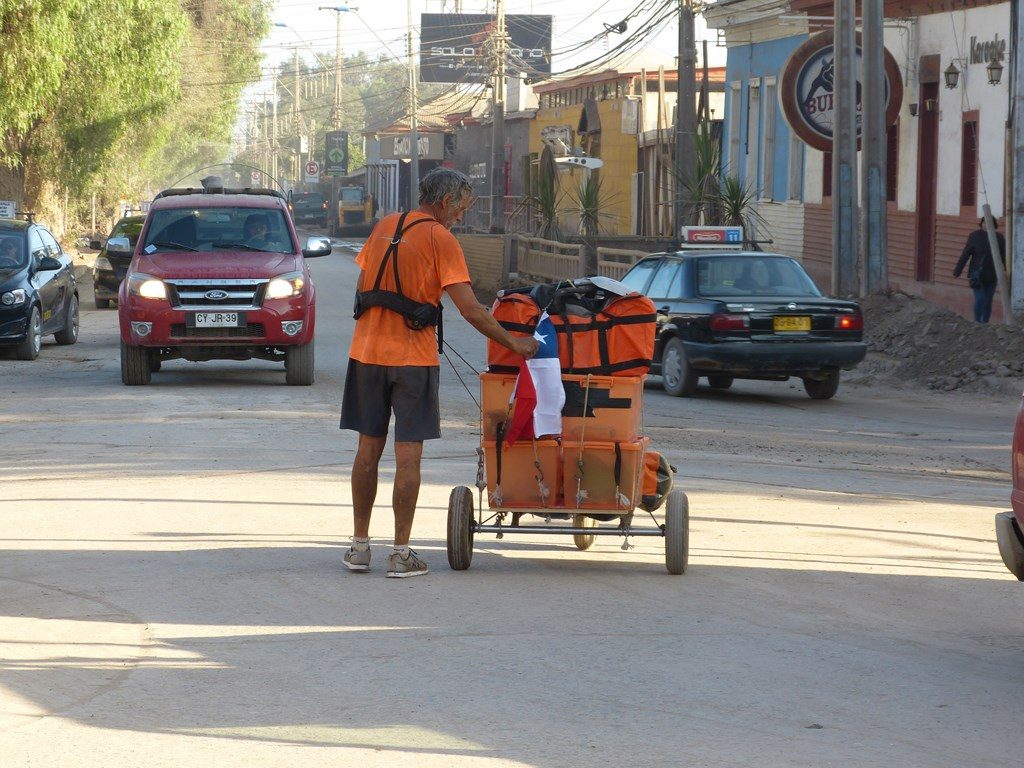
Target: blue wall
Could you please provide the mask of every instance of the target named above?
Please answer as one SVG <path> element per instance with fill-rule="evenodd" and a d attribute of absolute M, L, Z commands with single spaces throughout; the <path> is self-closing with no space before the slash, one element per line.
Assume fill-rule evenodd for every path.
<path fill-rule="evenodd" d="M 761 113 L 757 118 L 758 135 L 748 137 L 748 118 L 749 82 L 750 78 L 776 77 L 776 87 L 781 88 L 781 70 L 792 51 L 807 39 L 806 34 L 791 37 L 729 48 L 726 68 L 725 117 L 723 140 L 723 167 L 732 169 L 734 159 L 729 157 L 731 126 L 734 117 L 731 113 L 731 84 L 740 81 L 740 157 L 737 166 L 742 184 L 751 188 L 760 187 L 761 163 L 758 164 L 758 179 L 746 178 L 746 151 L 757 154 L 764 130 L 765 90 L 763 80 L 761 84 Z M 774 146 L 774 171 L 771 196 L 775 201 L 801 197 L 801 190 L 788 191 L 789 161 L 791 132 L 776 99 Z"/>

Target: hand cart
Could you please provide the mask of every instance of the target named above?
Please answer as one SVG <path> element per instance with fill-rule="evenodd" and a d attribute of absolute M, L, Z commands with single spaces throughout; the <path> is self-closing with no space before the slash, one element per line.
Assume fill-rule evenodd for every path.
<path fill-rule="evenodd" d="M 481 443 L 478 449 L 477 505 L 470 487 L 456 486 L 450 494 L 447 523 L 447 555 L 452 570 L 468 570 L 472 561 L 475 535 L 493 532 L 499 540 L 509 534 L 571 534 L 578 549 L 589 550 L 598 535 L 623 537 L 622 549 L 630 549 L 629 537 L 662 537 L 665 541 L 665 564 L 670 574 L 684 574 L 688 560 L 689 515 L 687 495 L 680 489 L 671 489 L 664 498 L 664 522 L 659 522 L 651 505 L 642 506 L 642 483 L 648 438 L 638 436 L 642 404 L 643 378 L 563 376 L 566 389 L 578 385 L 584 395 L 579 418 L 567 417 L 562 435 L 554 438 L 530 439 L 508 446 L 503 431 L 511 408 L 509 396 L 515 377 L 481 373 Z M 628 403 L 627 409 L 619 405 L 618 413 L 596 406 L 603 386 L 620 396 L 624 387 L 630 388 L 634 397 L 605 397 L 608 403 Z M 634 512 L 648 513 L 654 526 L 634 526 Z M 526 515 L 544 518 L 544 524 L 523 524 Z M 587 428 L 600 439 L 587 439 Z"/>

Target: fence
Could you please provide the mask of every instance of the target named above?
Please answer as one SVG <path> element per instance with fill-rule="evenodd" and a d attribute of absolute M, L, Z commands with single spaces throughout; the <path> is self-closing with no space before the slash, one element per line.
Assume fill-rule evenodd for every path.
<path fill-rule="evenodd" d="M 535 213 L 527 198 L 508 196 L 505 199 L 505 212 L 504 221 L 499 223 L 505 233 L 532 234 L 536 233 Z M 465 213 L 457 230 L 468 233 L 489 233 L 492 227 L 491 196 L 481 196 L 476 198 L 473 204 Z"/>
<path fill-rule="evenodd" d="M 582 275 L 584 268 L 584 246 L 528 237 L 518 237 L 516 241 L 516 258 L 517 270 L 521 278 L 544 282 L 553 282 Z"/>
<path fill-rule="evenodd" d="M 617 280 L 621 279 L 636 261 L 648 255 L 649 252 L 629 249 L 622 249 L 598 247 L 597 252 L 598 273 Z"/>

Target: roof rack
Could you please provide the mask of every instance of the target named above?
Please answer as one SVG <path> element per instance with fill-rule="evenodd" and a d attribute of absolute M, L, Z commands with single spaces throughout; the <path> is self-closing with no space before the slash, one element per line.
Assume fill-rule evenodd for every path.
<path fill-rule="evenodd" d="M 19 218 L 24 217 L 29 224 L 34 224 L 36 214 L 32 211 L 16 210 L 13 218 Z"/>
<path fill-rule="evenodd" d="M 204 194 L 211 194 L 228 195 L 233 194 L 271 196 L 285 201 L 285 196 L 279 191 L 267 188 L 257 187 L 233 188 L 218 188 L 214 190 L 201 187 L 197 188 L 189 187 L 187 188 L 174 188 L 163 190 L 155 195 L 154 200 L 165 197 Z"/>

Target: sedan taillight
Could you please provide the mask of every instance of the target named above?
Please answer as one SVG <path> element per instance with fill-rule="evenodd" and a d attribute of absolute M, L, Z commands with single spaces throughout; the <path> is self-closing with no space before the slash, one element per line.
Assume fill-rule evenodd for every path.
<path fill-rule="evenodd" d="M 863 330 L 863 316 L 858 313 L 856 314 L 840 315 L 835 317 L 835 328 L 838 330 Z"/>
<path fill-rule="evenodd" d="M 712 314 L 709 321 L 710 329 L 714 331 L 724 331 L 749 330 L 749 315 L 725 314 Z"/>

